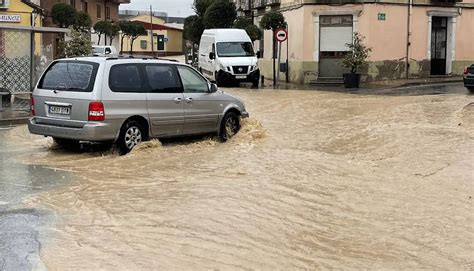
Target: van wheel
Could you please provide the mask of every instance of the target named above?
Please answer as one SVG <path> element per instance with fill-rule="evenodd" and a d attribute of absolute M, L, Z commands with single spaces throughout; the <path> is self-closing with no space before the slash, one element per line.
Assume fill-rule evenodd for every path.
<path fill-rule="evenodd" d="M 129 121 L 122 126 L 119 137 L 116 143 L 120 153 L 122 155 L 129 153 L 133 148 L 140 144 L 143 139 L 144 134 L 141 126 L 138 122 L 131 120 L 133 121 Z"/>
<path fill-rule="evenodd" d="M 60 147 L 69 148 L 75 148 L 79 146 L 79 141 L 77 140 L 68 139 L 60 138 L 53 137 L 53 140 L 56 145 Z"/>
<path fill-rule="evenodd" d="M 240 129 L 240 117 L 236 114 L 232 112 L 228 112 L 224 117 L 221 123 L 219 137 L 222 142 L 224 142 L 233 137 Z"/>
<path fill-rule="evenodd" d="M 469 87 L 468 90 L 470 93 L 474 93 L 474 87 Z"/>
<path fill-rule="evenodd" d="M 223 79 L 216 73 L 215 76 L 215 81 L 217 86 L 224 86 L 224 82 L 225 83 Z"/>
<path fill-rule="evenodd" d="M 259 83 L 259 82 L 258 78 L 257 80 L 252 81 L 252 86 L 254 87 L 258 87 Z"/>

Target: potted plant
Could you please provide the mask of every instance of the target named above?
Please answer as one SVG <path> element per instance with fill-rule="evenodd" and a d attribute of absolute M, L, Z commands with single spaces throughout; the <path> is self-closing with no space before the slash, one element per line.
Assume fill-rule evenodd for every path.
<path fill-rule="evenodd" d="M 363 43 L 364 37 L 359 33 L 355 32 L 353 38 L 353 42 L 345 45 L 350 49 L 346 54 L 343 59 L 343 66 L 350 69 L 350 73 L 343 74 L 344 86 L 347 88 L 358 88 L 360 81 L 360 75 L 361 74 L 357 73 L 359 69 L 367 64 L 367 60 L 372 49 L 367 47 Z"/>

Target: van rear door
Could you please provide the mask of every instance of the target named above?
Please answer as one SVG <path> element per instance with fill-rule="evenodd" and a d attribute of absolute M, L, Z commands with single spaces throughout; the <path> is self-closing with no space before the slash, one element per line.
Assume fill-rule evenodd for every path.
<path fill-rule="evenodd" d="M 99 63 L 75 60 L 55 61 L 48 68 L 40 80 L 33 94 L 35 114 L 37 117 L 37 122 L 41 124 L 46 124 L 70 127 L 82 127 L 88 121 L 89 107 L 89 102 L 100 100 L 99 93 L 94 93 L 94 87 L 99 67 Z"/>

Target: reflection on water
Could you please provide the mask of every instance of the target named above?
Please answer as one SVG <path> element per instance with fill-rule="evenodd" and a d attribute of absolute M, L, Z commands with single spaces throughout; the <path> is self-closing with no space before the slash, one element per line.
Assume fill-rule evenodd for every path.
<path fill-rule="evenodd" d="M 31 205 L 48 206 L 64 221 L 53 228 L 55 240 L 43 248 L 42 258 L 49 269 L 126 270 L 174 269 L 320 269 L 324 268 L 417 269 L 470 269 L 473 265 L 474 238 L 472 205 L 473 159 L 473 125 L 464 108 L 473 98 L 465 95 L 417 96 L 391 97 L 297 91 L 264 91 L 228 90 L 245 99 L 252 118 L 244 123 L 242 130 L 234 139 L 222 144 L 211 138 L 177 140 L 169 142 L 151 141 L 125 157 L 101 151 L 77 153 L 52 151 L 48 141 L 36 142 L 36 146 L 46 146 L 29 157 L 21 158 L 31 164 L 43 164 L 67 170 L 81 178 L 77 183 L 41 193 L 30 201 Z"/>

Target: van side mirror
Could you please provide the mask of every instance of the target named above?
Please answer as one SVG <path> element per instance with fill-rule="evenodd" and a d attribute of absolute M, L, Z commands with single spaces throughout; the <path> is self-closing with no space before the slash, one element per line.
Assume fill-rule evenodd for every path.
<path fill-rule="evenodd" d="M 256 53 L 256 57 L 259 58 L 261 58 L 261 54 L 260 51 L 257 51 Z"/>
<path fill-rule="evenodd" d="M 111 54 L 111 49 L 109 48 L 105 48 L 105 54 Z"/>
<path fill-rule="evenodd" d="M 212 83 L 210 87 L 210 93 L 214 93 L 218 91 L 218 88 L 216 84 Z"/>
<path fill-rule="evenodd" d="M 210 52 L 209 55 L 209 59 L 213 60 L 214 58 L 215 60 L 215 53 L 214 52 Z"/>

